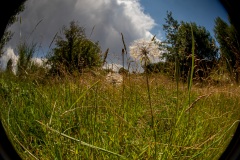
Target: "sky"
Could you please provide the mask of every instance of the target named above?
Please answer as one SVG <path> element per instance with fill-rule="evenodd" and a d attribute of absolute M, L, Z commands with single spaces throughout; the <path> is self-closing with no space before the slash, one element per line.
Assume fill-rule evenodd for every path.
<path fill-rule="evenodd" d="M 174 19 L 181 21 L 196 22 L 198 25 L 205 26 L 213 36 L 214 19 L 219 15 L 223 20 L 227 21 L 227 14 L 223 7 L 218 0 L 136 0 L 38 0 L 27 0 L 24 11 L 20 13 L 18 21 L 7 29 L 14 31 L 14 35 L 7 45 L 6 44 L 5 53 L 1 59 L 1 67 L 4 69 L 9 58 L 13 59 L 15 65 L 18 57 L 16 48 L 19 42 L 26 40 L 29 44 L 34 43 L 38 43 L 36 58 L 44 57 L 54 46 L 54 43 L 51 43 L 55 35 L 63 36 L 61 30 L 64 25 L 68 26 L 70 21 L 74 20 L 81 26 L 85 28 L 86 34 L 92 41 L 99 42 L 102 52 L 105 52 L 109 47 L 109 55 L 107 60 L 109 65 L 116 64 L 117 67 L 121 67 L 121 51 L 123 47 L 121 32 L 124 36 L 124 40 L 127 46 L 130 46 L 135 40 L 143 38 L 150 39 L 155 35 L 160 40 L 164 39 L 165 34 L 162 29 L 162 25 L 165 23 L 166 11 L 172 11 Z"/>
<path fill-rule="evenodd" d="M 214 33 L 213 31 L 215 18 L 219 16 L 220 17 L 225 21 L 228 22 L 228 16 L 224 8 L 221 3 L 217 0 L 140 0 L 140 2 L 143 6 L 144 8 L 144 12 L 148 13 L 155 21 L 156 24 L 151 31 L 151 33 L 158 36 L 158 38 L 164 38 L 165 34 L 162 29 L 162 26 L 165 22 L 166 15 L 167 11 L 172 11 L 173 18 L 179 21 L 192 22 L 196 22 L 197 25 L 203 26 L 212 34 L 210 35 L 214 37 Z"/>

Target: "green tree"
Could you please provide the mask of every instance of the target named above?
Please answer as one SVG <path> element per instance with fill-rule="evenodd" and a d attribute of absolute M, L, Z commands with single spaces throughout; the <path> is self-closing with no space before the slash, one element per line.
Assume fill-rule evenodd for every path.
<path fill-rule="evenodd" d="M 6 70 L 6 72 L 12 74 L 13 72 L 13 60 L 10 58 L 7 63 Z"/>
<path fill-rule="evenodd" d="M 172 13 L 171 11 L 167 11 L 167 17 L 165 19 L 166 24 L 163 24 L 163 29 L 166 33 L 166 40 L 165 40 L 161 43 L 160 44 L 160 48 L 161 46 L 162 50 L 166 50 L 168 51 L 164 53 L 163 56 L 164 57 L 169 61 L 174 61 L 176 57 L 175 57 L 177 54 L 177 50 L 178 46 L 176 42 L 177 38 L 177 34 L 179 26 L 179 22 L 173 18 Z"/>
<path fill-rule="evenodd" d="M 146 70 L 148 70 L 148 72 L 153 73 L 162 73 L 166 74 L 168 72 L 167 68 L 169 67 L 166 62 L 158 62 L 156 63 L 151 63 L 146 66 L 147 67 L 143 69 Z"/>
<path fill-rule="evenodd" d="M 56 40 L 56 46 L 49 55 L 47 64 L 50 64 L 51 68 L 50 72 L 54 74 L 61 75 L 61 74 L 66 72 L 71 74 L 76 71 L 82 72 L 84 70 L 83 69 L 87 68 L 100 67 L 102 63 L 100 52 L 100 47 L 97 42 L 93 42 L 89 39 L 86 37 L 84 28 L 77 25 L 75 21 L 71 21 L 68 29 L 65 25 L 62 29 L 65 37 L 58 36 Z"/>
<path fill-rule="evenodd" d="M 118 72 L 120 74 L 124 74 L 122 75 L 126 74 L 125 75 L 129 73 L 129 71 L 123 67 L 121 67 Z"/>
<path fill-rule="evenodd" d="M 179 24 L 172 16 L 172 12 L 167 12 L 166 24 L 162 25 L 166 33 L 166 40 L 159 45 L 168 52 L 165 53 L 166 63 L 175 63 L 178 70 L 177 72 L 185 81 L 188 76 L 189 70 L 190 72 L 192 62 L 191 58 L 192 52 L 192 39 L 194 40 L 195 48 L 194 54 L 196 63 L 194 77 L 199 76 L 200 79 L 208 77 L 211 70 L 213 68 L 217 58 L 218 53 L 218 49 L 215 43 L 215 41 L 211 36 L 209 32 L 203 26 L 199 26 L 194 22 L 187 22 L 181 21 Z M 193 38 L 191 32 L 191 27 L 193 31 L 194 39 Z M 174 65 L 169 65 L 172 66 Z"/>
<path fill-rule="evenodd" d="M 227 68 L 232 78 L 235 79 L 236 83 L 239 83 L 240 67 L 240 45 L 239 36 L 236 30 L 232 24 L 229 25 L 219 17 L 218 16 L 215 20 L 215 26 L 214 28 L 215 36 L 220 45 L 220 51 L 222 60 L 225 60 L 227 65 Z"/>
<path fill-rule="evenodd" d="M 202 26 L 197 26 L 197 24 L 192 22 L 190 23 L 185 22 L 181 22 L 181 24 L 178 29 L 177 38 L 176 42 L 178 46 L 177 51 L 178 51 L 178 55 L 180 62 L 180 67 L 181 75 L 185 79 L 186 79 L 190 70 L 192 61 L 192 39 L 195 43 L 195 49 L 194 53 L 195 57 L 195 72 L 194 76 L 196 77 L 196 76 L 202 80 L 202 78 L 207 78 L 216 63 L 218 53 L 218 49 L 216 45 L 215 41 L 211 36 L 209 32 Z M 194 39 L 191 38 L 193 38 L 191 34 L 191 26 L 193 30 Z"/>
<path fill-rule="evenodd" d="M 28 73 L 29 70 L 30 72 L 32 61 L 31 62 L 32 58 L 33 57 L 36 50 L 36 44 L 28 45 L 25 41 L 24 43 L 20 43 L 18 46 L 18 56 L 19 56 L 17 64 L 17 75 L 23 77 L 21 76 L 26 76 Z"/>

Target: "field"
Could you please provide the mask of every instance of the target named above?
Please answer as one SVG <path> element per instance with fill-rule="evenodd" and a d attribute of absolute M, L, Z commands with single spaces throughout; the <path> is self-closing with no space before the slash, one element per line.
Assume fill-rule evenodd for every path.
<path fill-rule="evenodd" d="M 24 79 L 20 80 L 14 76 L 3 73 L 0 79 L 0 100 L 1 118 L 8 135 L 19 153 L 24 160 L 33 159 L 39 159 L 50 160 L 54 159 L 73 160 L 85 159 L 104 160 L 124 159 L 135 160 L 160 159 L 164 160 L 177 159 L 183 159 L 217 160 L 230 141 L 233 135 L 239 121 L 240 89 L 237 85 L 229 83 L 209 84 L 198 84 L 194 83 L 190 89 L 187 84 L 174 81 L 160 74 L 147 75 L 139 74 L 124 75 L 122 85 L 115 85 L 107 83 L 104 74 L 100 74 L 94 75 L 89 73 L 79 76 L 71 77 L 62 79 L 52 78 L 45 80 L 32 80 Z"/>

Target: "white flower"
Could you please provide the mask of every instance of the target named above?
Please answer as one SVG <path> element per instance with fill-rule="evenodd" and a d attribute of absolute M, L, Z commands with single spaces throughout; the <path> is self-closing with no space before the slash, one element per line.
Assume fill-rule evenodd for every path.
<path fill-rule="evenodd" d="M 123 81 L 123 79 L 122 75 L 121 75 L 117 73 L 111 73 L 111 72 L 107 74 L 106 79 L 107 82 L 114 85 L 120 85 Z"/>
<path fill-rule="evenodd" d="M 129 48 L 130 50 L 130 56 L 135 59 L 138 60 L 139 60 L 143 63 L 148 63 L 160 58 L 161 53 L 157 44 L 153 43 L 155 42 L 151 40 L 141 39 L 137 39 L 139 40 L 135 40 Z"/>

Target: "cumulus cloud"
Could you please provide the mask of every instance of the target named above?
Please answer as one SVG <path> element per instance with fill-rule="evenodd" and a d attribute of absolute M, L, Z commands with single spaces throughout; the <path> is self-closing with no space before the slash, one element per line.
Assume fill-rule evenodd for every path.
<path fill-rule="evenodd" d="M 1 56 L 0 61 L 0 68 L 3 70 L 5 70 L 7 65 L 7 62 L 11 59 L 12 59 L 13 65 L 13 72 L 16 73 L 16 69 L 18 57 L 16 56 L 12 48 L 7 48 L 5 53 Z"/>
<path fill-rule="evenodd" d="M 108 63 L 109 64 L 105 64 L 103 67 L 104 69 L 108 69 L 114 71 L 114 72 L 118 72 L 120 68 L 124 67 L 123 66 L 119 64 L 113 63 Z"/>
<path fill-rule="evenodd" d="M 120 63 L 121 55 L 121 51 L 123 47 L 121 33 L 123 33 L 125 42 L 128 47 L 132 41 L 141 38 L 152 38 L 153 36 L 149 31 L 156 25 L 154 20 L 149 15 L 145 13 L 139 1 L 140 0 L 49 0 L 29 0 L 25 3 L 26 9 L 18 16 L 22 19 L 11 26 L 9 29 L 15 32 L 13 39 L 7 44 L 14 48 L 22 40 L 26 40 L 30 42 L 38 43 L 42 49 L 42 55 L 47 54 L 46 52 L 52 50 L 49 47 L 55 34 L 61 35 L 61 30 L 64 25 L 68 26 L 71 20 L 77 21 L 79 25 L 86 29 L 86 35 L 94 41 L 99 41 L 99 43 L 103 52 L 109 47 L 109 56 L 107 61 L 114 61 L 114 63 Z"/>

